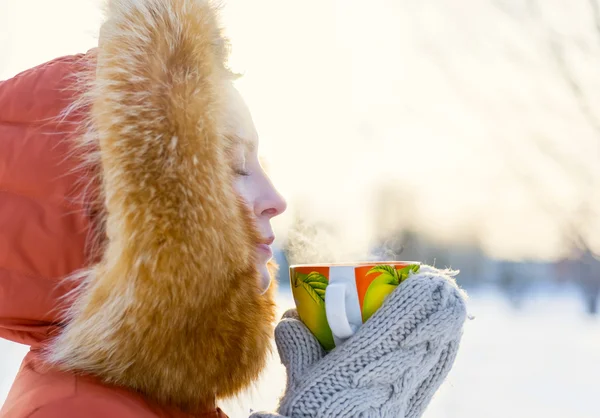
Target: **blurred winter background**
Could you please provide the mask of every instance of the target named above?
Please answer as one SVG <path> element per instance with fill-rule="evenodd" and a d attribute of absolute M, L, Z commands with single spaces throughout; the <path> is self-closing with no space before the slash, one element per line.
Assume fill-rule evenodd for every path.
<path fill-rule="evenodd" d="M 565 417 L 588 418 L 600 416 L 600 305 L 600 0 L 384 0 L 306 0 L 298 3 L 287 0 L 224 1 L 223 18 L 233 44 L 232 67 L 245 75 L 238 83 L 252 110 L 261 138 L 261 149 L 274 182 L 289 200 L 289 212 L 275 223 L 281 274 L 280 309 L 291 307 L 287 268 L 290 263 L 378 258 L 419 260 L 460 269 L 459 283 L 470 293 L 470 312 L 477 318 L 467 323 L 462 348 L 452 372 L 425 414 L 425 418 Z M 58 55 L 85 51 L 94 46 L 101 15 L 97 0 L 0 0 L 0 80 Z M 273 409 L 286 379 L 282 368 L 275 357 L 253 392 L 225 404 L 232 418 L 247 416 L 248 408 Z M 4 399 L 26 348 L 2 341 L 0 345 L 0 403 Z"/>

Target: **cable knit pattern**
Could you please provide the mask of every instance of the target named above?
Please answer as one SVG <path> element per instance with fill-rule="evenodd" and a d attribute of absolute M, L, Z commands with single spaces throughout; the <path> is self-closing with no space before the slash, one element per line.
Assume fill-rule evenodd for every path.
<path fill-rule="evenodd" d="M 279 415 L 271 413 L 254 413 L 253 418 L 282 417 L 391 417 L 414 418 L 420 417 L 451 368 L 457 353 L 466 315 L 465 294 L 456 285 L 453 272 L 423 266 L 419 273 L 412 275 L 391 294 L 383 305 L 359 330 L 353 337 L 327 355 L 307 328 L 291 313 L 286 314 L 274 333 L 282 362 L 287 368 L 288 378 L 286 391 L 280 403 Z"/>

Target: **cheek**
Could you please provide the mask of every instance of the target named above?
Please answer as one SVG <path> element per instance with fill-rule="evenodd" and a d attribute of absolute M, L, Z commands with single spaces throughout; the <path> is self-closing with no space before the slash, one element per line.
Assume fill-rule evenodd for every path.
<path fill-rule="evenodd" d="M 243 199 L 250 208 L 253 206 L 252 189 L 247 182 L 244 177 L 239 177 L 235 182 L 234 187 L 239 196 Z"/>

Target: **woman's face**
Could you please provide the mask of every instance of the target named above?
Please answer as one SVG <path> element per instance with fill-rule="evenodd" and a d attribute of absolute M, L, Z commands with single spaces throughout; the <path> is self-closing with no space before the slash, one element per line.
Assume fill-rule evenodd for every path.
<path fill-rule="evenodd" d="M 235 185 L 236 190 L 244 199 L 255 218 L 256 225 L 262 241 L 256 246 L 257 261 L 261 279 L 261 288 L 263 292 L 267 290 L 271 280 L 267 265 L 273 254 L 270 246 L 275 238 L 270 222 L 272 218 L 284 212 L 286 208 L 286 202 L 274 187 L 260 163 L 258 155 L 258 136 L 249 111 L 240 94 L 232 87 L 231 96 L 231 134 L 235 144 L 233 150 L 233 168 L 236 174 Z"/>

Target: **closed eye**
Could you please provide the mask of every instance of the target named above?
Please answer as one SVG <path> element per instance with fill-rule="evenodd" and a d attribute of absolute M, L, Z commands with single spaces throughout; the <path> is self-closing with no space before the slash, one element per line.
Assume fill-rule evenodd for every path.
<path fill-rule="evenodd" d="M 250 176 L 250 174 L 249 172 L 242 169 L 236 169 L 235 172 L 238 175 L 246 177 L 246 176 Z"/>

